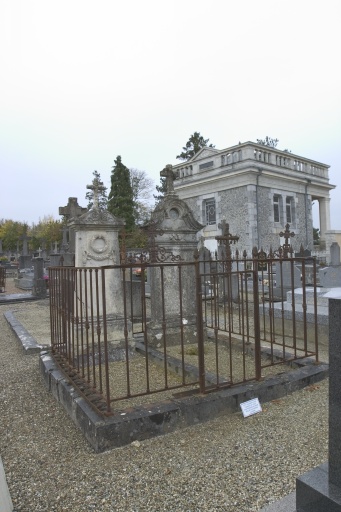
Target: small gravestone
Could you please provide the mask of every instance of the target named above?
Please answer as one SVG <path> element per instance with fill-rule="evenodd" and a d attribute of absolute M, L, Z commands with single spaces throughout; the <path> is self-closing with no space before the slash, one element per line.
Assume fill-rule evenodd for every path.
<path fill-rule="evenodd" d="M 330 265 L 333 266 L 340 266 L 340 247 L 338 243 L 335 242 L 331 244 L 330 251 L 330 256 L 331 260 Z"/>
<path fill-rule="evenodd" d="M 319 274 L 320 286 L 327 288 L 333 288 L 341 286 L 341 275 L 340 252 L 340 247 L 337 242 L 333 242 L 330 248 L 330 253 L 331 261 L 330 266 L 319 270 Z"/>
<path fill-rule="evenodd" d="M 277 260 L 275 266 L 274 281 L 276 285 L 273 289 L 273 293 L 274 297 L 278 299 L 282 299 L 286 300 L 287 292 L 292 291 L 292 281 L 295 289 L 302 286 L 301 275 L 301 270 L 298 265 L 293 264 L 293 261 L 289 260 Z"/>
<path fill-rule="evenodd" d="M 38 298 L 46 298 L 46 282 L 44 279 L 44 260 L 40 257 L 32 259 L 34 270 L 33 284 L 32 291 L 32 295 Z"/>

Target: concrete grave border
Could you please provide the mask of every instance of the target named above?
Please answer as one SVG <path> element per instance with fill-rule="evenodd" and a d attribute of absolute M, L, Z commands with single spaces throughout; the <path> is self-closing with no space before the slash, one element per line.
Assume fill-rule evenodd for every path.
<path fill-rule="evenodd" d="M 260 382 L 253 382 L 203 395 L 195 394 L 191 396 L 179 398 L 174 397 L 167 401 L 135 407 L 117 413 L 110 417 L 103 417 L 97 414 L 85 400 L 77 392 L 57 366 L 49 352 L 42 352 L 39 359 L 40 372 L 47 387 L 52 394 L 63 406 L 73 421 L 81 430 L 88 441 L 96 452 L 101 452 L 137 441 L 172 432 L 178 429 L 203 422 L 228 413 L 238 412 L 240 403 L 256 397 L 263 403 L 279 398 L 320 381 L 328 376 L 328 364 L 315 364 L 313 360 L 306 359 L 298 369 L 267 378 Z"/>
<path fill-rule="evenodd" d="M 101 452 L 114 448 L 126 445 L 134 441 L 138 441 L 172 432 L 178 429 L 204 422 L 229 413 L 239 412 L 240 403 L 257 397 L 263 403 L 280 398 L 322 380 L 328 376 L 329 366 L 324 363 L 316 364 L 313 359 L 307 358 L 293 364 L 296 368 L 280 374 L 266 378 L 259 382 L 254 381 L 234 387 L 212 392 L 205 395 L 180 393 L 168 400 L 158 403 L 146 404 L 119 411 L 111 417 L 103 417 L 96 413 L 83 397 L 78 393 L 58 367 L 51 355 L 42 345 L 38 345 L 34 339 L 15 318 L 12 312 L 5 312 L 4 316 L 23 347 L 26 353 L 35 353 L 40 352 L 39 361 L 39 369 L 46 387 L 62 405 L 72 420 L 81 431 L 96 453 Z M 140 345 L 138 349 L 143 350 Z"/>

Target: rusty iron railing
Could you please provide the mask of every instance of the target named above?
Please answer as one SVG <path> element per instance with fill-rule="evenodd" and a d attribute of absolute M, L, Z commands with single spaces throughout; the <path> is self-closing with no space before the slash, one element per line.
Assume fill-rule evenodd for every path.
<path fill-rule="evenodd" d="M 318 359 L 316 272 L 315 260 L 276 257 L 259 252 L 251 258 L 235 256 L 218 260 L 199 261 L 198 255 L 192 262 L 156 263 L 141 261 L 113 266 L 88 268 L 56 267 L 49 268 L 52 355 L 70 381 L 98 412 L 107 416 L 133 403 L 137 405 L 150 395 L 158 393 L 160 397 L 168 397 L 182 389 L 192 393 L 203 393 L 253 380 L 260 380 L 264 374 L 279 364 L 290 363 L 311 355 Z M 297 286 L 298 268 L 301 273 L 298 284 L 302 286 L 299 305 L 294 290 Z M 310 287 L 307 292 L 308 274 L 312 276 Z"/>

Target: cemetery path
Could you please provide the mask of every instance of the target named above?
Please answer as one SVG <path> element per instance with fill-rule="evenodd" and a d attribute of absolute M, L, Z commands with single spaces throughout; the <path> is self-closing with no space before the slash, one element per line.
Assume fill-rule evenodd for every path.
<path fill-rule="evenodd" d="M 83 512 L 88 510 L 153 512 L 180 510 L 195 512 L 209 511 L 246 512 L 256 511 L 294 490 L 296 477 L 327 460 L 327 426 L 328 380 L 278 400 L 263 405 L 263 412 L 245 419 L 238 413 L 222 417 L 160 437 L 133 444 L 101 454 L 95 454 L 61 407 L 41 383 L 37 355 L 25 355 L 2 314 L 10 310 L 29 317 L 31 324 L 43 325 L 41 310 L 45 307 L 36 302 L 0 306 L 0 441 L 0 450 L 13 503 L 16 512 L 62 511 Z"/>

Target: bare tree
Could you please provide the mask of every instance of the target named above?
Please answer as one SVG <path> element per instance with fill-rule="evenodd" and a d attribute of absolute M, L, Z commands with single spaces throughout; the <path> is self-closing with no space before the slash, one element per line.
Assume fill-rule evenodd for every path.
<path fill-rule="evenodd" d="M 130 176 L 131 184 L 133 192 L 133 197 L 135 205 L 134 215 L 136 224 L 139 225 L 144 224 L 149 218 L 152 210 L 154 206 L 153 197 L 153 191 L 155 188 L 155 184 L 153 180 L 149 178 L 146 172 L 144 171 L 132 168 L 130 170 Z"/>

